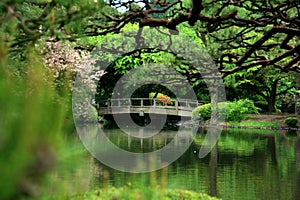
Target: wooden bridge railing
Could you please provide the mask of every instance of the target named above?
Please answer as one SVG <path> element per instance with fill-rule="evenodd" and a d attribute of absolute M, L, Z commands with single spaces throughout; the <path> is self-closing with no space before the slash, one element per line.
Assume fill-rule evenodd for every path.
<path fill-rule="evenodd" d="M 192 110 L 198 106 L 204 104 L 196 100 L 182 99 L 176 99 L 156 98 L 123 98 L 121 99 L 113 99 L 100 102 L 102 103 L 101 107 L 99 104 L 98 108 L 103 107 L 164 107 L 177 109 Z"/>

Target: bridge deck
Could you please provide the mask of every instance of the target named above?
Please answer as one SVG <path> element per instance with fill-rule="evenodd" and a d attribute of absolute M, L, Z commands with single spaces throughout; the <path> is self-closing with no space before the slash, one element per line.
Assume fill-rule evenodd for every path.
<path fill-rule="evenodd" d="M 111 114 L 139 113 L 142 117 L 144 113 L 163 114 L 180 116 L 191 117 L 193 110 L 198 106 L 203 104 L 195 100 L 179 99 L 171 99 L 149 98 L 125 98 L 123 99 L 113 99 L 109 101 L 102 102 L 105 106 L 98 107 L 98 111 L 100 115 Z"/>

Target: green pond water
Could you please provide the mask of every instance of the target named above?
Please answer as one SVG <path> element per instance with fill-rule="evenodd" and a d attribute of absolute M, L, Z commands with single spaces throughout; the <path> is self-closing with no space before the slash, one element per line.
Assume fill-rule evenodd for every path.
<path fill-rule="evenodd" d="M 199 159 L 198 153 L 204 138 L 206 134 L 206 130 L 198 130 L 194 138 L 181 138 L 181 143 L 192 143 L 182 156 L 168 166 L 154 172 L 142 173 L 131 173 L 119 171 L 111 168 L 103 164 L 96 159 L 89 163 L 93 166 L 91 172 L 93 177 L 89 187 L 94 189 L 112 186 L 117 187 L 127 186 L 134 187 L 153 187 L 156 185 L 167 188 L 178 188 L 191 190 L 204 193 L 224 199 L 251 200 L 255 199 L 276 200 L 300 199 L 300 132 L 285 132 L 261 130 L 250 130 L 232 129 L 230 130 L 223 130 L 216 145 L 206 157 Z M 143 139 L 128 136 L 119 129 L 106 129 L 105 134 L 110 141 L 121 148 L 133 152 L 139 153 L 151 152 L 158 149 L 171 142 L 178 130 L 164 130 L 154 137 Z M 100 139 L 97 134 L 97 129 L 93 128 L 86 128 L 84 133 L 93 137 L 95 145 Z"/>

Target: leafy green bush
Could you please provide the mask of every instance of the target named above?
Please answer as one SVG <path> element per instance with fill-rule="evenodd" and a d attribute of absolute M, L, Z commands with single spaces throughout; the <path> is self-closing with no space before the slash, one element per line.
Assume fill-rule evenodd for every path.
<path fill-rule="evenodd" d="M 226 121 L 240 121 L 245 119 L 245 115 L 248 114 L 259 114 L 257 113 L 261 110 L 259 108 L 255 106 L 253 101 L 246 99 L 242 99 L 237 101 L 231 102 L 227 102 L 226 107 Z"/>
<path fill-rule="evenodd" d="M 246 99 L 242 99 L 240 100 L 231 102 L 227 102 L 225 103 L 226 115 L 226 121 L 240 121 L 244 119 L 246 114 L 257 114 L 260 110 L 260 108 L 256 107 L 253 102 L 253 101 Z M 210 119 L 211 115 L 211 103 L 207 104 L 205 104 L 197 107 L 193 112 L 192 115 L 194 119 L 197 115 L 199 116 L 204 120 Z M 219 103 L 219 107 L 223 107 L 224 103 Z"/>
<path fill-rule="evenodd" d="M 203 120 L 206 120 L 210 118 L 211 116 L 211 103 L 207 103 L 209 104 L 206 104 L 199 106 L 195 109 L 193 110 L 192 115 L 194 119 L 196 116 L 200 116 Z"/>
<path fill-rule="evenodd" d="M 295 117 L 289 117 L 287 118 L 286 118 L 284 122 L 285 122 L 285 124 L 289 127 L 297 127 L 298 119 Z"/>

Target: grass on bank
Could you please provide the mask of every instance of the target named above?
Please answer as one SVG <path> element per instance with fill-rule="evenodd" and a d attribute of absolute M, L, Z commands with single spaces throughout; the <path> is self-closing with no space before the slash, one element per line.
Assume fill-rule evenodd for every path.
<path fill-rule="evenodd" d="M 254 127 L 276 127 L 277 129 L 278 125 L 278 122 L 274 122 L 262 121 L 246 120 L 248 121 L 234 122 L 229 122 L 229 125 L 232 126 L 237 126 Z"/>
<path fill-rule="evenodd" d="M 71 197 L 70 200 L 106 200 L 110 199 L 115 200 L 172 200 L 177 200 L 181 199 L 188 200 L 217 200 L 217 198 L 209 196 L 209 195 L 192 191 L 180 189 L 170 189 L 162 190 L 157 186 L 154 188 L 136 188 L 126 187 L 116 188 L 112 187 L 105 189 L 101 189 L 93 191 L 87 192 L 84 194 Z"/>
<path fill-rule="evenodd" d="M 238 134 L 238 135 L 242 134 L 255 135 L 259 134 L 261 135 L 278 134 L 279 132 L 279 130 L 262 129 L 258 129 L 252 128 L 254 129 L 246 128 L 240 128 L 236 129 L 234 128 L 231 128 L 227 129 L 223 129 L 225 130 L 229 130 L 230 132 L 230 133 L 234 134 Z"/>

